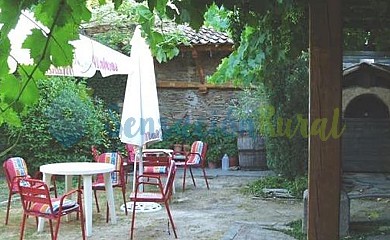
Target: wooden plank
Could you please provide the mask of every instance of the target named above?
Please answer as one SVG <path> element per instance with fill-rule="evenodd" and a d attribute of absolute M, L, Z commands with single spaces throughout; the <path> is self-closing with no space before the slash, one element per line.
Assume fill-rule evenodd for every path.
<path fill-rule="evenodd" d="M 390 121 L 387 119 L 345 119 L 346 129 L 342 137 L 342 165 L 343 171 L 352 172 L 390 172 L 390 148 L 387 146 L 390 146 Z"/>
<path fill-rule="evenodd" d="M 310 37 L 309 41 L 310 45 L 310 108 L 309 117 L 310 127 L 316 120 L 324 118 L 328 119 L 328 123 L 326 127 L 326 132 L 330 131 L 333 115 L 336 108 L 341 109 L 341 91 L 342 69 L 342 61 L 341 34 L 342 30 L 341 23 L 341 1 L 337 0 L 309 0 L 310 14 Z M 314 136 L 312 130 L 309 139 L 309 178 L 308 217 L 308 239 L 313 240 L 320 240 L 339 239 L 339 211 L 341 178 L 340 174 L 341 154 L 340 138 L 335 138 L 331 137 L 323 142 L 318 135 Z"/>

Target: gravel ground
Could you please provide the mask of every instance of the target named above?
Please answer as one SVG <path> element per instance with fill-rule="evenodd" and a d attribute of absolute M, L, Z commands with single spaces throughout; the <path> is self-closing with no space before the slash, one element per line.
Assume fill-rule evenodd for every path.
<path fill-rule="evenodd" d="M 178 238 L 187 240 L 196 239 L 221 239 L 229 229 L 236 222 L 258 222 L 274 224 L 277 223 L 286 223 L 301 218 L 302 212 L 302 204 L 300 200 L 281 200 L 277 199 L 269 200 L 247 196 L 241 193 L 241 189 L 249 183 L 257 179 L 265 173 L 258 172 L 238 171 L 226 173 L 217 171 L 209 171 L 210 190 L 207 190 L 204 180 L 201 178 L 199 172 L 196 176 L 197 188 L 193 187 L 190 181 L 187 182 L 188 189 L 183 193 L 180 188 L 182 180 L 182 174 L 179 170 L 176 182 L 176 192 L 170 206 L 174 221 L 177 227 Z M 165 208 L 155 212 L 143 213 L 136 213 L 135 229 L 135 239 L 173 239 L 173 233 L 169 235 L 167 229 L 168 220 Z M 123 213 L 119 213 L 118 225 L 111 225 L 100 222 L 105 220 L 103 214 L 98 224 L 94 224 L 94 229 L 93 236 L 88 239 L 107 239 L 107 234 L 114 239 L 129 239 L 130 221 L 130 216 L 126 217 Z M 66 239 L 72 239 L 71 235 L 66 233 Z M 73 239 L 78 239 L 76 235 Z"/>
<path fill-rule="evenodd" d="M 197 171 L 196 175 L 197 188 L 193 187 L 188 177 L 187 191 L 181 192 L 182 172 L 178 172 L 176 183 L 176 191 L 171 202 L 171 210 L 177 229 L 178 238 L 186 240 L 199 239 L 210 240 L 222 239 L 236 224 L 248 224 L 281 225 L 302 218 L 303 206 L 301 200 L 287 199 L 265 199 L 248 196 L 241 193 L 242 189 L 249 183 L 259 178 L 270 174 L 270 172 L 248 171 L 234 171 L 224 172 L 220 170 L 208 170 L 210 190 L 207 190 L 203 179 Z M 114 225 L 105 222 L 105 210 L 103 206 L 101 213 L 97 213 L 94 206 L 93 236 L 87 238 L 91 240 L 104 239 L 113 239 L 118 240 L 129 239 L 131 212 L 128 217 L 119 208 L 121 204 L 120 191 L 116 190 L 117 219 L 118 223 Z M 160 240 L 169 239 L 174 239 L 173 233 L 169 234 L 167 230 L 168 219 L 164 206 L 162 209 L 154 212 L 136 214 L 135 231 L 135 239 L 148 240 L 156 239 Z M 373 220 L 390 218 L 389 201 L 385 200 L 377 201 L 361 201 L 353 200 L 351 204 L 351 221 L 363 221 L 370 218 Z M 19 239 L 19 227 L 21 216 L 19 199 L 16 197 L 13 202 L 9 225 L 5 226 L 3 220 L 0 223 L 0 239 Z M 74 218 L 69 222 L 62 222 L 58 239 L 81 239 L 81 234 L 79 224 Z M 25 239 L 50 239 L 48 228 L 46 232 L 38 234 L 36 232 L 35 220 L 29 217 L 26 229 Z M 4 219 L 6 206 L 3 202 L 0 206 L 0 218 Z M 7 196 L 2 192 L 1 201 L 6 200 Z M 101 198 L 101 205 L 104 206 L 104 198 Z"/>

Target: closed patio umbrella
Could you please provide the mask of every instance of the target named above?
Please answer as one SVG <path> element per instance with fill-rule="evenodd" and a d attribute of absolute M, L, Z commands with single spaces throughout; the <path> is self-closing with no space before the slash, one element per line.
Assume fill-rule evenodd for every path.
<path fill-rule="evenodd" d="M 131 40 L 131 67 L 132 71 L 128 76 L 124 100 L 122 114 L 120 132 L 120 138 L 123 143 L 134 145 L 138 147 L 137 156 L 141 160 L 141 149 L 145 144 L 162 140 L 162 135 L 156 85 L 153 59 L 149 47 L 141 35 L 141 31 L 138 25 Z M 135 182 L 136 161 L 134 161 L 134 173 L 133 190 Z M 142 161 L 139 161 L 140 164 L 139 169 L 142 175 Z"/>

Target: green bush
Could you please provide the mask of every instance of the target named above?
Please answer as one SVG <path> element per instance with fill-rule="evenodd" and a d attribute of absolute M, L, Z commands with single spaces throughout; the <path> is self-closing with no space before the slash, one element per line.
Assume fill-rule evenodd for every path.
<path fill-rule="evenodd" d="M 291 60 L 284 60 L 279 65 L 273 64 L 268 65 L 269 69 L 267 69 L 268 82 L 264 85 L 265 89 L 265 98 L 267 103 L 266 107 L 270 106 L 276 110 L 272 117 L 259 115 L 259 130 L 265 137 L 265 142 L 267 157 L 267 163 L 269 167 L 289 179 L 293 179 L 297 176 L 301 176 L 305 174 L 307 170 L 308 148 L 307 136 L 303 136 L 299 130 L 294 136 L 287 136 L 287 134 L 278 134 L 278 127 L 284 133 L 286 129 L 286 124 L 288 120 L 292 120 L 292 130 L 297 124 L 297 115 L 300 114 L 303 118 L 307 119 L 308 115 L 308 85 L 309 81 L 308 76 L 308 61 L 306 53 L 297 59 Z M 278 125 L 280 120 L 284 120 L 281 129 Z M 274 135 L 270 129 L 265 129 L 267 126 L 272 128 L 275 133 Z"/>
<path fill-rule="evenodd" d="M 22 128 L 13 128 L 7 129 L 7 135 L 11 138 L 15 139 L 19 136 L 18 144 L 7 155 L 20 156 L 25 159 L 31 171 L 35 171 L 43 164 L 58 162 L 81 161 L 91 161 L 91 156 L 90 149 L 91 145 L 111 147 L 112 142 L 117 142 L 115 138 L 110 134 L 113 127 L 108 127 L 110 111 L 104 108 L 103 102 L 94 102 L 89 94 L 89 90 L 83 82 L 77 83 L 74 79 L 68 78 L 56 77 L 37 81 L 38 86 L 41 90 L 41 94 L 38 104 L 34 106 L 22 120 L 23 124 Z M 118 122 L 119 118 L 114 115 L 112 121 Z M 118 124 L 114 124 L 116 130 Z"/>
<path fill-rule="evenodd" d="M 308 189 L 307 188 L 307 176 L 298 177 L 292 180 L 289 180 L 280 176 L 273 176 L 269 177 L 262 178 L 253 182 L 246 187 L 243 192 L 256 196 L 260 196 L 267 197 L 263 191 L 264 188 L 278 188 L 287 189 L 291 195 L 298 199 L 302 199 L 304 190 Z"/>
<path fill-rule="evenodd" d="M 291 60 L 285 59 L 277 64 L 273 63 L 265 66 L 267 79 L 254 89 L 244 91 L 239 98 L 238 106 L 232 106 L 233 116 L 237 118 L 240 122 L 240 127 L 249 134 L 260 134 L 265 140 L 268 167 L 278 173 L 291 180 L 298 176 L 305 175 L 307 170 L 308 148 L 307 136 L 303 136 L 300 129 L 293 135 L 294 130 L 298 123 L 297 116 L 301 115 L 302 118 L 307 119 L 308 115 L 308 69 L 307 54 L 305 53 L 297 59 Z M 291 135 L 286 134 L 286 123 L 291 119 Z"/>

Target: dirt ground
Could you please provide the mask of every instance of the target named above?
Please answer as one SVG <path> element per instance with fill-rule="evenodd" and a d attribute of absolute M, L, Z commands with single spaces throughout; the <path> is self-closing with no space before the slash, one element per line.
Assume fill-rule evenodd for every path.
<path fill-rule="evenodd" d="M 243 194 L 239 191 L 249 183 L 259 178 L 252 176 L 232 176 L 210 175 L 209 181 L 211 190 L 207 190 L 204 180 L 198 175 L 196 179 L 198 187 L 194 188 L 191 182 L 187 182 L 188 189 L 183 193 L 180 188 L 182 180 L 180 171 L 176 181 L 176 191 L 171 205 L 171 210 L 177 229 L 178 238 L 187 240 L 196 239 L 221 239 L 235 221 L 245 222 L 286 223 L 301 218 L 302 212 L 302 203 L 298 200 L 266 200 L 259 198 L 255 198 Z M 155 212 L 143 213 L 136 213 L 135 229 L 135 239 L 174 239 L 172 231 L 170 236 L 167 230 L 168 218 L 164 207 L 160 210 Z M 118 212 L 118 224 L 114 225 L 104 223 L 104 215 L 93 225 L 93 236 L 87 239 L 129 239 L 130 222 L 131 214 L 126 217 L 123 212 Z M 79 239 L 79 232 L 75 235 L 62 231 L 62 235 L 67 237 L 63 239 Z M 117 199 L 116 204 L 122 203 Z"/>
<path fill-rule="evenodd" d="M 301 219 L 303 212 L 303 205 L 301 200 L 287 199 L 263 199 L 244 195 L 241 191 L 247 184 L 267 174 L 262 172 L 237 171 L 233 174 L 226 176 L 219 171 L 209 173 L 210 190 L 207 190 L 203 178 L 196 174 L 197 188 L 194 188 L 189 177 L 186 192 L 181 192 L 182 174 L 179 170 L 176 182 L 176 192 L 170 205 L 172 214 L 177 228 L 178 239 L 190 240 L 195 239 L 213 240 L 222 239 L 235 223 L 282 224 Z M 127 217 L 119 208 L 122 203 L 119 190 L 116 190 L 117 224 L 113 225 L 105 222 L 105 208 L 102 206 L 102 213 L 97 213 L 94 206 L 93 213 L 93 235 L 87 238 L 91 240 L 104 239 L 111 239 L 120 240 L 129 239 L 131 216 L 131 212 Z M 168 235 L 168 218 L 164 207 L 156 212 L 136 213 L 135 230 L 135 239 L 148 240 L 155 240 L 174 239 L 173 232 Z M 385 200 L 378 201 L 355 201 L 351 201 L 351 220 L 362 221 L 366 220 L 385 219 L 390 215 L 389 201 Z M 19 199 L 13 201 L 9 225 L 5 226 L 3 220 L 0 223 L 0 239 L 19 239 L 19 226 L 21 214 Z M 67 222 L 62 222 L 58 239 L 81 239 L 81 233 L 78 220 Z M 31 217 L 28 221 L 25 239 L 50 239 L 50 234 L 46 225 L 46 233 L 36 233 L 35 222 Z M 5 204 L 1 204 L 0 220 L 4 218 Z M 104 198 L 100 198 L 101 205 L 104 206 Z"/>

